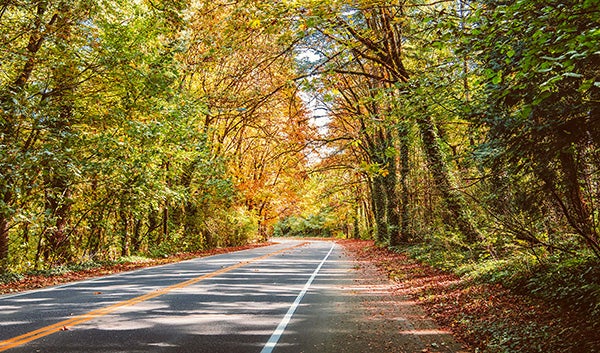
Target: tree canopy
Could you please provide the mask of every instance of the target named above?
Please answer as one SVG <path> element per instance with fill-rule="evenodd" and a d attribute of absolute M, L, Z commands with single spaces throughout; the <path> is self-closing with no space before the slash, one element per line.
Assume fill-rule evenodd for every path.
<path fill-rule="evenodd" d="M 470 1 L 296 0 L 272 2 L 183 0 L 171 1 L 8 0 L 0 3 L 0 272 L 12 272 L 46 268 L 67 263 L 112 259 L 133 254 L 154 256 L 262 240 L 274 235 L 292 235 L 373 238 L 382 246 L 413 246 L 442 250 L 466 261 L 503 261 L 508 258 L 571 259 L 584 267 L 600 258 L 600 34 L 599 1 Z"/>

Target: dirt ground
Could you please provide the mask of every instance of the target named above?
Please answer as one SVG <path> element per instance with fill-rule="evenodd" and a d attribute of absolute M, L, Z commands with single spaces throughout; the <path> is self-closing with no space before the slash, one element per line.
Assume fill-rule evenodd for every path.
<path fill-rule="evenodd" d="M 355 283 L 352 287 L 353 295 L 359 297 L 361 302 L 360 309 L 364 311 L 365 319 L 358 324 L 358 339 L 368 341 L 372 352 L 399 353 L 460 353 L 473 352 L 466 345 L 456 339 L 449 330 L 440 328 L 417 302 L 408 295 L 401 295 L 396 290 L 395 284 L 388 279 L 387 275 L 372 262 L 368 260 L 357 258 L 349 249 L 347 253 L 355 258 L 355 266 L 356 276 Z"/>
<path fill-rule="evenodd" d="M 382 276 L 386 289 L 391 296 L 393 304 L 403 306 L 402 301 L 409 297 L 415 303 L 444 330 L 449 331 L 460 341 L 468 345 L 468 349 L 483 353 L 509 352 L 514 353 L 585 353 L 600 352 L 600 332 L 597 328 L 600 318 L 595 318 L 570 308 L 547 302 L 540 299 L 515 293 L 497 284 L 476 283 L 436 269 L 418 262 L 403 254 L 374 246 L 373 241 L 351 240 L 343 240 L 338 242 L 363 266 L 375 266 L 378 270 L 371 276 Z"/>

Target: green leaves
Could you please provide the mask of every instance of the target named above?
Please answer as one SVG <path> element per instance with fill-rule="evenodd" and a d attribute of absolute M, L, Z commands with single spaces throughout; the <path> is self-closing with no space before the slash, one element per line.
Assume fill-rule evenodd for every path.
<path fill-rule="evenodd" d="M 492 168 L 499 168 L 505 173 L 508 167 L 512 181 L 506 181 L 511 188 L 519 188 L 521 196 L 511 195 L 518 209 L 536 219 L 538 211 L 530 206 L 535 202 L 544 204 L 542 194 L 551 195 L 558 204 L 569 205 L 557 211 L 568 220 L 580 217 L 578 222 L 585 224 L 592 219 L 587 216 L 574 216 L 579 212 L 591 212 L 569 195 L 586 183 L 578 175 L 588 168 L 596 169 L 593 163 L 584 161 L 590 156 L 584 151 L 597 150 L 597 142 L 593 142 L 585 136 L 595 136 L 599 133 L 583 118 L 597 109 L 597 87 L 595 83 L 599 74 L 596 53 L 599 49 L 597 27 L 600 15 L 591 3 L 574 1 L 552 5 L 526 0 L 501 5 L 485 2 L 477 17 L 478 29 L 466 43 L 465 50 L 474 50 L 482 77 L 479 81 L 483 93 L 479 108 L 484 114 L 482 119 L 474 119 L 474 123 L 482 123 L 487 130 L 487 142 L 479 148 L 497 145 L 499 153 L 489 155 L 486 164 Z M 583 245 L 600 254 L 597 241 L 587 241 L 588 237 L 596 238 L 595 231 L 583 231 L 588 226 L 571 225 L 580 236 L 581 243 L 574 242 L 571 246 Z M 530 240 L 538 234 L 536 229 L 528 235 L 520 234 Z M 507 212 L 507 218 L 515 222 L 516 212 Z M 570 228 L 563 223 L 563 232 Z M 584 203 L 596 202 L 588 198 Z"/>
<path fill-rule="evenodd" d="M 497 85 L 502 82 L 502 73 L 503 72 L 499 71 L 491 78 L 491 82 L 496 85 Z"/>

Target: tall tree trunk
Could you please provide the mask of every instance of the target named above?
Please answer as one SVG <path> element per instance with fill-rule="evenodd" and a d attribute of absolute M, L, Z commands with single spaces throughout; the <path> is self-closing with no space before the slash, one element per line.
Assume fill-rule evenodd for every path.
<path fill-rule="evenodd" d="M 142 224 L 142 220 L 139 218 L 134 218 L 133 223 L 133 234 L 131 244 L 131 249 L 134 254 L 135 254 L 139 253 L 141 249 L 142 239 L 141 228 Z"/>
<path fill-rule="evenodd" d="M 67 228 L 72 203 L 71 196 L 71 172 L 65 168 L 70 158 L 71 140 L 69 136 L 72 132 L 72 128 L 74 116 L 74 92 L 77 80 L 77 65 L 73 62 L 73 58 L 66 52 L 64 62 L 52 69 L 54 86 L 48 99 L 57 108 L 55 120 L 50 117 L 47 127 L 50 134 L 58 141 L 55 154 L 59 156 L 60 160 L 51 159 L 47 166 L 45 182 L 46 186 L 49 190 L 46 194 L 46 208 L 54 217 L 54 225 L 49 227 L 46 251 L 52 251 L 54 260 L 61 263 L 71 259 L 69 232 Z M 62 3 L 55 16 L 57 27 L 57 37 L 62 41 L 68 43 L 72 36 L 71 30 L 72 22 L 70 10 L 67 3 Z M 45 259 L 48 259 L 48 252 Z"/>
<path fill-rule="evenodd" d="M 598 237 L 598 233 L 594 226 L 592 215 L 581 188 L 577 164 L 573 152 L 563 151 L 559 154 L 563 176 L 563 183 L 565 190 L 564 192 L 567 205 L 565 211 L 571 214 L 566 216 L 573 227 L 585 240 L 588 245 L 596 254 L 600 256 L 600 245 Z"/>
<path fill-rule="evenodd" d="M 170 216 L 169 205 L 169 201 L 167 200 L 162 207 L 161 231 L 157 239 L 157 244 L 155 245 L 160 245 L 164 241 L 168 239 L 169 233 L 169 226 Z M 172 188 L 172 181 L 169 175 L 170 165 L 170 161 L 165 161 L 164 166 L 166 174 L 166 183 L 167 187 Z"/>
<path fill-rule="evenodd" d="M 361 200 L 359 195 L 360 195 L 358 188 L 356 188 L 355 193 L 356 196 L 355 201 L 354 209 L 353 224 L 353 233 L 352 235 L 353 239 L 360 239 L 360 228 L 359 230 L 360 224 L 360 216 Z"/>
<path fill-rule="evenodd" d="M 12 181 L 10 177 L 3 179 L 4 184 L 0 190 L 4 194 L 0 194 L 4 203 L 3 210 L 0 210 L 0 273 L 5 272 L 8 266 L 9 246 L 10 212 L 9 213 L 13 198 L 12 185 Z"/>
<path fill-rule="evenodd" d="M 162 212 L 162 217 L 161 221 L 162 225 L 161 230 L 161 235 L 159 239 L 156 240 L 159 244 L 168 239 L 169 233 L 169 223 L 170 219 L 169 210 L 169 206 L 164 204 Z"/>
<path fill-rule="evenodd" d="M 123 208 L 119 211 L 119 215 L 121 219 L 121 226 L 122 224 L 121 233 L 121 256 L 126 256 L 130 255 L 130 238 L 129 227 L 130 223 L 129 216 L 128 212 L 125 211 L 125 205 L 121 204 L 121 208 Z"/>
<path fill-rule="evenodd" d="M 386 209 L 385 188 L 381 176 L 375 176 L 372 180 L 372 190 L 371 194 L 373 210 L 375 220 L 376 230 L 376 239 L 377 243 L 382 244 L 386 243 L 389 239 L 388 234 L 388 229 L 386 221 Z"/>
<path fill-rule="evenodd" d="M 48 231 L 45 233 L 46 237 L 46 241 L 43 253 L 44 255 L 44 260 L 59 263 L 69 260 L 71 256 L 69 236 L 69 232 L 67 228 L 71 206 L 71 194 L 69 185 L 67 180 L 58 176 L 54 176 L 46 179 L 46 206 L 47 214 L 52 215 L 48 223 Z"/>
<path fill-rule="evenodd" d="M 388 228 L 388 233 L 390 246 L 395 246 L 400 245 L 401 241 L 400 226 L 400 217 L 399 208 L 400 204 L 396 188 L 397 186 L 397 169 L 395 157 L 388 157 L 388 174 L 383 179 L 384 187 L 386 194 L 386 204 L 387 212 L 386 212 Z"/>
<path fill-rule="evenodd" d="M 451 220 L 454 224 L 464 236 L 466 241 L 471 244 L 481 239 L 481 235 L 474 225 L 467 212 L 467 206 L 461 194 L 453 187 L 448 169 L 443 156 L 437 137 L 435 126 L 431 117 L 425 113 L 417 121 L 426 155 L 429 169 L 433 177 L 437 190 L 439 191 L 448 210 L 452 216 Z"/>
<path fill-rule="evenodd" d="M 365 199 L 361 201 L 361 209 L 363 213 L 363 217 L 365 222 L 365 228 L 367 231 L 368 236 L 369 234 L 369 238 L 374 236 L 373 232 L 374 226 L 374 213 L 372 209 L 372 204 L 371 202 L 371 207 L 369 207 L 370 203 L 369 204 L 369 200 Z"/>
<path fill-rule="evenodd" d="M 0 220 L 0 273 L 6 272 L 8 264 L 9 244 L 8 232 L 9 228 L 7 219 L 5 217 L 1 217 Z"/>
<path fill-rule="evenodd" d="M 360 239 L 359 219 L 359 210 L 357 205 L 355 212 L 355 214 L 353 218 L 353 227 L 352 238 L 357 240 Z"/>
<path fill-rule="evenodd" d="M 407 181 L 410 170 L 409 163 L 409 144 L 408 133 L 405 128 L 400 130 L 399 129 L 400 141 L 400 189 L 401 187 L 400 196 L 400 226 L 399 237 L 400 235 L 399 243 L 408 243 L 411 237 L 409 226 L 411 217 L 409 205 L 410 199 L 409 190 Z"/>
<path fill-rule="evenodd" d="M 98 252 L 100 248 L 103 227 L 99 225 L 102 224 L 104 209 L 104 205 L 99 205 L 92 210 L 90 220 L 91 225 L 86 247 L 87 254 L 93 258 Z M 93 175 L 91 182 L 91 189 L 92 195 L 89 199 L 95 200 L 99 199 L 98 192 L 98 175 Z"/>
<path fill-rule="evenodd" d="M 19 125 L 19 108 L 14 105 L 14 96 L 21 93 L 30 79 L 36 64 L 38 53 L 45 39 L 44 33 L 49 32 L 43 30 L 52 27 L 57 17 L 53 17 L 48 23 L 44 23 L 44 17 L 47 11 L 48 1 L 38 1 L 36 5 L 36 13 L 25 50 L 27 59 L 22 68 L 8 88 L 0 92 L 0 144 L 7 146 L 14 146 L 17 132 L 15 130 Z M 13 190 L 15 181 L 11 176 L 11 170 L 5 171 L 0 186 L 0 196 L 5 205 L 0 212 L 0 271 L 6 270 L 9 252 L 9 233 L 11 216 L 9 210 L 14 200 Z"/>

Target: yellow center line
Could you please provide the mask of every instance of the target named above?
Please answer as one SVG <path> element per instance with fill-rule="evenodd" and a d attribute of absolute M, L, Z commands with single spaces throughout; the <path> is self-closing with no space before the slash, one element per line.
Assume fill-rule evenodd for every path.
<path fill-rule="evenodd" d="M 121 302 L 85 313 L 63 321 L 50 325 L 41 328 L 0 342 L 0 352 L 13 348 L 52 334 L 62 330 L 66 327 L 72 327 L 114 312 L 123 307 L 130 306 L 158 297 L 178 289 L 190 286 L 199 282 L 242 267 L 247 265 L 264 259 L 307 244 L 306 242 L 291 247 L 285 248 L 268 254 L 235 264 L 201 276 L 179 283 Z"/>

